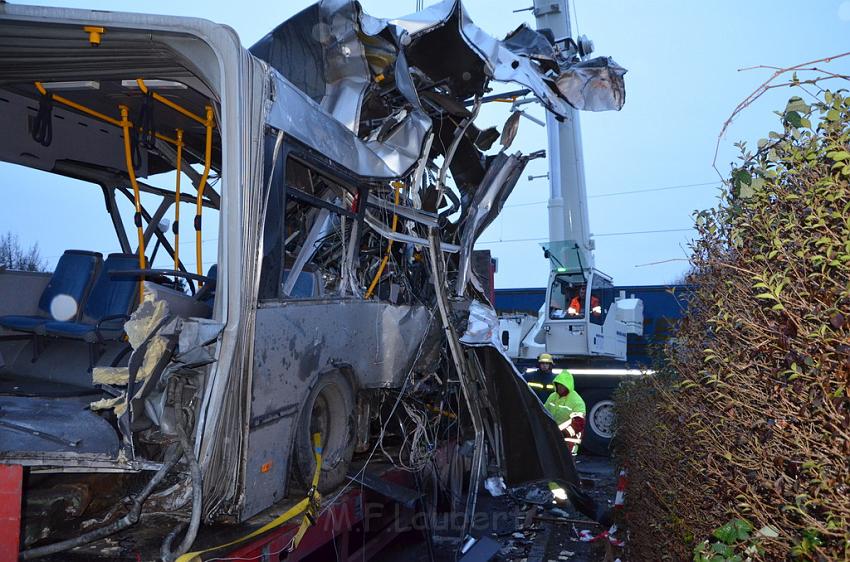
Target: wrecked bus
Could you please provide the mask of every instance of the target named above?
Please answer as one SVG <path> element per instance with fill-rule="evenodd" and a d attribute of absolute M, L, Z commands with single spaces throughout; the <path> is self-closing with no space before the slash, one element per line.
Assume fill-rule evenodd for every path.
<path fill-rule="evenodd" d="M 470 443 L 468 517 L 481 479 L 495 471 L 510 484 L 554 480 L 573 488 L 576 473 L 555 426 L 492 339 L 499 323 L 471 266 L 474 241 L 499 212 L 531 155 L 507 152 L 518 121 L 512 118 L 502 132 L 473 123 L 492 81 L 517 83 L 559 116 L 571 102 L 566 92 L 606 87 L 608 59 L 587 66 L 547 38 L 523 25 L 502 42 L 474 26 L 459 2 L 447 1 L 408 17 L 388 21 L 370 17 L 354 1 L 328 0 L 309 6 L 247 50 L 231 28 L 199 19 L 0 4 L 0 161 L 68 178 L 100 192 L 116 237 L 99 248 L 68 248 L 49 275 L 0 270 L 0 463 L 26 467 L 22 558 L 35 558 L 86 545 L 135 525 L 144 511 L 180 514 L 172 526 L 162 527 L 162 558 L 171 559 L 188 550 L 203 524 L 242 523 L 310 490 L 317 465 L 312 435 L 322 436 L 318 489 L 327 493 L 345 482 L 354 453 L 394 450 L 416 470 L 429 465 L 434 447 L 392 446 L 388 418 L 439 425 L 447 410 L 462 412 L 453 439 Z M 78 210 L 94 217 L 103 207 Z M 216 233 L 211 251 L 205 233 Z"/>

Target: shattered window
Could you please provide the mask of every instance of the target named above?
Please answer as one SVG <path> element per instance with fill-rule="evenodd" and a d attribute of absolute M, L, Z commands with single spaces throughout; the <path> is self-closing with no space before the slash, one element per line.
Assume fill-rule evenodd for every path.
<path fill-rule="evenodd" d="M 284 252 L 281 260 L 285 271 L 280 286 L 282 298 L 313 298 L 336 292 L 339 288 L 346 248 L 351 236 L 354 223 L 352 208 L 354 204 L 354 189 L 329 173 L 321 173 L 309 166 L 298 155 L 290 155 L 286 162 L 286 223 L 284 229 Z"/>
<path fill-rule="evenodd" d="M 266 196 L 266 207 L 264 215 L 263 238 L 263 256 L 261 266 L 260 285 L 258 295 L 259 300 L 269 300 L 277 298 L 282 261 L 282 235 L 284 219 L 283 212 L 283 193 L 284 189 L 283 164 L 285 160 L 285 154 L 279 154 L 271 183 L 268 179 L 272 173 L 271 169 L 276 139 L 276 131 L 270 130 L 265 139 L 265 148 L 264 160 L 265 164 L 264 185 L 269 186 L 269 190 Z"/>
<path fill-rule="evenodd" d="M 307 299 L 320 296 L 316 286 L 314 274 L 303 270 L 298 276 L 292 289 L 289 294 L 290 298 L 299 299 Z M 282 286 L 284 286 L 290 275 L 290 270 L 285 270 L 283 275 Z"/>

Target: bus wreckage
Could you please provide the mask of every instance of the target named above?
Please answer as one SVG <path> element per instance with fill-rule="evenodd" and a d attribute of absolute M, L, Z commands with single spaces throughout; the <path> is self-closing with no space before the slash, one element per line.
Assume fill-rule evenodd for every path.
<path fill-rule="evenodd" d="M 585 511 L 573 463 L 554 423 L 494 340 L 499 324 L 472 261 L 475 240 L 497 215 L 529 160 L 543 155 L 508 152 L 520 118 L 514 112 L 501 132 L 473 123 L 493 82 L 514 82 L 559 118 L 569 106 L 592 110 L 619 109 L 624 101 L 623 70 L 609 59 L 580 60 L 576 44 L 521 27 L 499 42 L 472 24 L 459 1 L 446 1 L 399 20 L 368 17 L 354 1 L 330 0 L 311 5 L 246 50 L 231 28 L 198 19 L 0 4 L 0 157 L 3 161 L 71 179 L 101 192 L 116 238 L 101 248 L 65 251 L 51 275 L 0 270 L 0 464 L 25 466 L 22 559 L 38 558 L 87 545 L 131 526 L 145 526 L 145 513 L 175 513 L 174 526 L 161 529 L 162 549 L 151 557 L 172 559 L 189 550 L 203 525 L 238 524 L 310 491 L 330 492 L 345 484 L 355 454 L 369 461 L 377 453 L 412 471 L 439 471 L 434 455 L 441 446 L 467 451 L 465 526 L 473 512 L 481 481 L 498 474 L 509 484 L 558 481 Z M 191 214 L 195 235 L 180 243 L 181 209 Z M 214 253 L 204 244 L 207 231 L 217 234 Z M 318 457 L 312 435 L 321 439 Z"/>

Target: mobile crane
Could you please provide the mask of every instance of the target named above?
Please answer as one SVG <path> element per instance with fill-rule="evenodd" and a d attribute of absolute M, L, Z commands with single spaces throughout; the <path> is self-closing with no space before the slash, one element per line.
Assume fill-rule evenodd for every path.
<path fill-rule="evenodd" d="M 546 117 L 550 192 L 548 204 L 549 236 L 543 247 L 545 257 L 551 262 L 545 301 L 537 317 L 523 313 L 500 316 L 500 330 L 503 347 L 518 366 L 530 366 L 542 352 L 554 356 L 557 368 L 569 368 L 575 377 L 577 388 L 587 402 L 589 431 L 585 438 L 586 448 L 597 453 L 604 453 L 612 436 L 613 406 L 610 394 L 623 378 L 638 373 L 625 368 L 628 334 L 643 335 L 643 302 L 639 299 L 626 297 L 624 291 L 615 296 L 611 277 L 596 268 L 593 253 L 595 246 L 589 227 L 586 187 L 578 109 L 571 109 L 566 118 L 557 118 L 549 112 Z M 566 0 L 535 0 L 533 9 L 539 31 L 550 36 L 565 56 L 583 59 L 593 51 L 593 44 L 584 35 L 576 41 L 570 35 L 569 9 Z M 611 109 L 595 105 L 591 92 L 587 92 L 585 110 Z M 622 106 L 625 94 L 621 91 L 621 97 L 609 101 Z M 617 72 L 626 73 L 624 69 L 612 65 L 610 72 Z"/>

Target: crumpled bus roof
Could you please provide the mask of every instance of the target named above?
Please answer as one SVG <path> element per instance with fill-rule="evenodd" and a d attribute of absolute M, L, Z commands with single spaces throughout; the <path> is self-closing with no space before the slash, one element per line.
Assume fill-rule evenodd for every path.
<path fill-rule="evenodd" d="M 435 125 L 446 125 L 445 115 L 452 116 L 455 123 L 469 114 L 470 101 L 487 93 L 489 81 L 513 82 L 530 90 L 547 109 L 564 118 L 572 108 L 597 111 L 621 108 L 625 100 L 623 75 L 627 72 L 608 57 L 582 61 L 573 50 L 555 48 L 546 36 L 523 25 L 500 41 L 481 30 L 471 21 L 460 0 L 446 0 L 416 13 L 396 19 L 381 19 L 367 15 L 354 0 L 321 0 L 281 24 L 250 48 L 251 53 L 270 64 L 286 80 L 278 82 L 277 108 L 272 108 L 268 122 L 316 149 L 326 152 L 331 145 L 338 147 L 338 161 L 359 175 L 380 178 L 403 176 L 412 169 L 425 151 L 425 140 Z M 318 126 L 315 121 L 315 104 L 338 124 L 323 118 Z M 356 135 L 359 143 L 346 134 L 346 129 Z"/>

